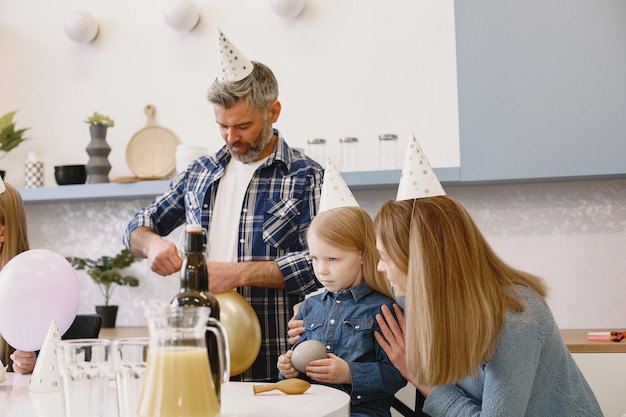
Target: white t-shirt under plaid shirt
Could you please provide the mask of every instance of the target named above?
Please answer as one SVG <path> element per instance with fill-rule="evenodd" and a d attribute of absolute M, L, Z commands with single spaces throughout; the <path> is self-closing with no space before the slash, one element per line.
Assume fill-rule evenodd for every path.
<path fill-rule="evenodd" d="M 243 287 L 236 289 L 248 300 L 258 316 L 263 336 L 259 356 L 250 369 L 234 379 L 248 381 L 277 380 L 278 376 L 276 365 L 278 356 L 289 349 L 287 338 L 287 324 L 293 313 L 293 306 L 318 287 L 307 252 L 306 233 L 311 220 L 316 213 L 321 191 L 323 171 L 321 166 L 298 150 L 290 148 L 275 129 L 278 139 L 275 150 L 269 157 L 253 174 L 240 211 L 237 254 L 238 262 L 275 260 L 282 272 L 286 288 L 282 290 L 253 287 Z M 154 199 L 152 203 L 137 213 L 128 225 L 123 242 L 128 246 L 130 232 L 140 226 L 150 227 L 159 235 L 166 236 L 183 223 L 198 223 L 208 230 L 210 223 L 219 182 L 230 159 L 230 152 L 224 146 L 215 155 L 201 157 L 193 162 L 171 182 L 169 190 Z"/>

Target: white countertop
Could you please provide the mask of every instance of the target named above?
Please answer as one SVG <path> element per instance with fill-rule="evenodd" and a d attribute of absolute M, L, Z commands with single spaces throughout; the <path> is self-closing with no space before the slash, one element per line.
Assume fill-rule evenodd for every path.
<path fill-rule="evenodd" d="M 283 416 L 316 417 L 324 416 L 333 417 L 348 417 L 350 400 L 347 394 L 335 389 L 320 385 L 314 385 L 302 395 L 288 395 L 276 390 L 254 395 L 252 387 L 254 383 L 230 382 L 222 386 L 222 410 L 219 416 L 228 417 L 279 417 Z M 8 373 L 6 381 L 0 384 L 0 416 L 7 417 L 65 417 L 62 392 L 46 393 L 28 392 L 28 385 L 31 375 L 23 375 Z M 107 406 L 104 413 L 104 417 L 118 417 L 116 398 L 115 383 L 112 379 Z"/>

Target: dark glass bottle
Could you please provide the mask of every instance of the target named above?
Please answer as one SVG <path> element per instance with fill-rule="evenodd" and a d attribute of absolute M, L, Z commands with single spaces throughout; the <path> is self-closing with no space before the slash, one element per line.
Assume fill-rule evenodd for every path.
<path fill-rule="evenodd" d="M 209 290 L 209 276 L 206 261 L 204 239 L 204 232 L 201 226 L 197 224 L 187 224 L 185 231 L 185 249 L 183 262 L 180 274 L 180 291 L 172 300 L 171 304 L 175 306 L 197 306 L 210 307 L 210 316 L 218 320 L 220 311 L 217 299 Z M 218 349 L 218 341 L 213 333 L 207 331 L 205 336 L 212 374 L 218 399 L 220 398 L 222 376 L 220 372 L 220 367 Z"/>

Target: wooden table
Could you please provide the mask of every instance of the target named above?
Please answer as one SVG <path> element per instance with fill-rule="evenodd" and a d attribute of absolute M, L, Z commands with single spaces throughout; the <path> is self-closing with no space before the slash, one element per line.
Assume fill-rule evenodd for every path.
<path fill-rule="evenodd" d="M 587 332 L 618 331 L 625 331 L 622 329 L 564 329 L 560 331 L 563 339 L 571 353 L 626 353 L 626 338 L 620 342 L 604 341 L 587 341 Z"/>
<path fill-rule="evenodd" d="M 101 328 L 99 334 L 99 338 L 114 339 L 133 337 L 149 337 L 149 332 L 147 327 L 116 327 L 114 328 Z"/>
<path fill-rule="evenodd" d="M 626 353 L 626 338 L 620 342 L 602 341 L 587 341 L 587 332 L 612 331 L 625 331 L 622 329 L 564 329 L 560 331 L 563 339 L 571 353 Z M 101 338 L 114 339 L 118 338 L 135 337 L 149 337 L 148 327 L 117 327 L 115 328 L 101 328 L 99 336 Z"/>

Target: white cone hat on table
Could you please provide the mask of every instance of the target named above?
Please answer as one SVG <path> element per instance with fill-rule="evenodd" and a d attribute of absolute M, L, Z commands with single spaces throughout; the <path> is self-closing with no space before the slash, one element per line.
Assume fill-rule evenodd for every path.
<path fill-rule="evenodd" d="M 408 143 L 403 167 L 397 192 L 396 201 L 447 195 L 432 168 L 413 133 L 411 133 Z"/>
<path fill-rule="evenodd" d="M 339 207 L 352 206 L 359 206 L 358 203 L 336 167 L 329 158 L 327 158 L 318 212 L 322 212 L 328 210 Z"/>
<path fill-rule="evenodd" d="M 56 345 L 61 339 L 60 333 L 55 320 L 52 319 L 47 335 L 44 341 L 36 362 L 29 385 L 29 391 L 34 392 L 55 392 L 61 390 L 61 376 L 58 366 L 58 362 L 56 350 Z"/>
<path fill-rule="evenodd" d="M 239 50 L 223 33 L 218 27 L 219 33 L 219 47 L 220 53 L 218 79 L 221 82 L 234 82 L 242 80 L 251 74 L 253 69 L 253 65 Z"/>

